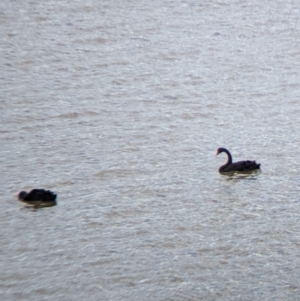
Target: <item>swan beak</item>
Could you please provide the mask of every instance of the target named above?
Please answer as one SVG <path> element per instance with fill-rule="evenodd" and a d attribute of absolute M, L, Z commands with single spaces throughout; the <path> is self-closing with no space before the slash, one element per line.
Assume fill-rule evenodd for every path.
<path fill-rule="evenodd" d="M 219 153 L 219 150 L 217 150 L 216 155 L 216 157 Z"/>

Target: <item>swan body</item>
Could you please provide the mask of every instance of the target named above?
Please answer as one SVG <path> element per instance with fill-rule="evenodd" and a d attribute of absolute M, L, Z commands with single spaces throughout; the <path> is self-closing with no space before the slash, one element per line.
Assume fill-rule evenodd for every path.
<path fill-rule="evenodd" d="M 39 189 L 34 189 L 29 192 L 23 191 L 21 191 L 18 195 L 18 199 L 21 201 L 31 205 L 40 206 L 52 206 L 56 205 L 56 194 L 49 190 Z"/>
<path fill-rule="evenodd" d="M 225 172 L 231 172 L 238 171 L 236 172 L 249 171 L 256 170 L 260 168 L 260 164 L 255 161 L 252 161 L 248 160 L 244 161 L 232 162 L 232 157 L 230 153 L 227 149 L 223 148 L 218 148 L 216 156 L 217 155 L 223 152 L 225 152 L 227 155 L 228 159 L 226 163 L 219 168 L 219 171 L 220 173 Z"/>

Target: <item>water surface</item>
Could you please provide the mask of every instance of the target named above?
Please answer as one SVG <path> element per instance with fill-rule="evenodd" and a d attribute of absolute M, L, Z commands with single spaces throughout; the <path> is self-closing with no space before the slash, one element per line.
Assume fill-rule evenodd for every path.
<path fill-rule="evenodd" d="M 0 214 L 1 240 L 0 263 L 0 300 L 276 300 L 299 300 L 300 229 L 299 170 L 300 57 L 299 47 L 300 5 L 295 1 L 149 1 L 67 1 L 49 2 L 3 0 L 1 4 L 0 81 L 1 108 L 0 153 L 2 208 Z M 224 154 L 215 157 L 216 148 L 223 146 L 229 148 L 235 160 L 250 159 L 261 163 L 262 171 L 251 175 L 222 176 L 217 171 L 226 159 Z M 35 187 L 50 189 L 58 193 L 58 206 L 36 210 L 26 208 L 16 200 L 17 192 Z"/>

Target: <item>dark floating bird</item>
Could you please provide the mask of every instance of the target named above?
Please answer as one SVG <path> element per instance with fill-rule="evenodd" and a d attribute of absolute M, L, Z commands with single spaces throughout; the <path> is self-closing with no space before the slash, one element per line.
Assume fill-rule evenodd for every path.
<path fill-rule="evenodd" d="M 223 152 L 225 152 L 226 153 L 228 158 L 227 163 L 219 168 L 219 171 L 220 173 L 225 172 L 235 172 L 235 171 L 239 172 L 256 170 L 260 168 L 260 164 L 256 163 L 256 161 L 252 161 L 248 160 L 244 161 L 232 162 L 232 157 L 230 153 L 227 149 L 223 148 L 218 148 L 216 156 L 217 155 Z"/>
<path fill-rule="evenodd" d="M 19 200 L 33 206 L 55 206 L 56 204 L 56 194 L 49 190 L 39 189 L 34 189 L 27 193 L 26 191 L 21 191 L 18 196 Z"/>

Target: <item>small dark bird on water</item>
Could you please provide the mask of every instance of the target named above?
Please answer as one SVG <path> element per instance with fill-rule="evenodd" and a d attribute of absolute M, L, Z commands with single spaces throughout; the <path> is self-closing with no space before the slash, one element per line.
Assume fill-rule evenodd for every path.
<path fill-rule="evenodd" d="M 27 193 L 26 191 L 21 191 L 18 196 L 19 200 L 28 204 L 36 206 L 52 206 L 56 205 L 56 194 L 49 190 L 39 189 L 34 189 Z"/>
<path fill-rule="evenodd" d="M 219 170 L 220 173 L 225 172 L 232 172 L 237 171 L 239 172 L 256 170 L 260 168 L 260 164 L 253 161 L 248 160 L 244 161 L 232 162 L 232 157 L 230 153 L 227 149 L 223 148 L 218 148 L 216 156 L 217 155 L 223 152 L 225 152 L 226 153 L 228 158 L 227 163 L 220 167 Z"/>

